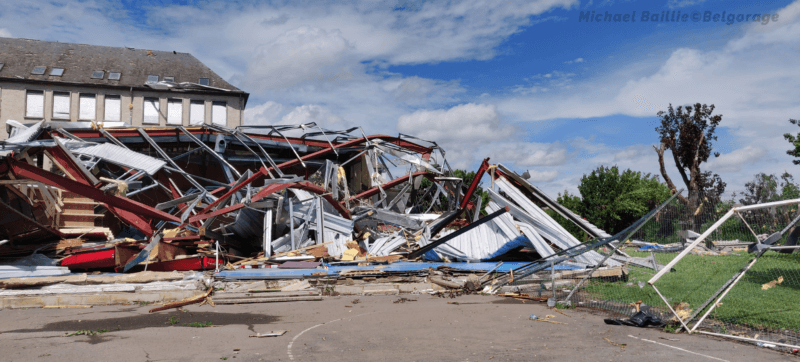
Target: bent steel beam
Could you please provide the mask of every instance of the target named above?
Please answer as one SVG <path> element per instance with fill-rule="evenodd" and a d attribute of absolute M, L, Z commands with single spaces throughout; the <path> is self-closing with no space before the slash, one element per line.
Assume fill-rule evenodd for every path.
<path fill-rule="evenodd" d="M 472 196 L 480 182 L 484 174 L 489 168 L 489 164 L 488 162 L 489 158 L 485 158 L 480 167 L 476 173 L 474 178 L 470 186 L 467 191 L 467 193 L 464 197 L 459 208 L 462 212 L 466 208 Z"/>
<path fill-rule="evenodd" d="M 435 182 L 435 175 L 427 172 L 423 171 L 421 172 L 417 172 L 409 175 L 405 175 L 365 191 L 348 199 L 347 202 L 351 202 L 355 200 L 370 197 L 380 192 L 381 188 L 386 189 L 393 187 L 408 181 L 414 177 L 419 176 L 427 177 L 430 181 Z"/>
<path fill-rule="evenodd" d="M 115 195 L 105 193 L 101 190 L 74 180 L 45 171 L 37 167 L 29 165 L 25 163 L 17 161 L 10 157 L 7 158 L 10 167 L 16 176 L 30 179 L 38 181 L 48 185 L 64 189 L 76 193 L 80 195 L 106 204 L 111 207 L 118 208 L 132 213 L 135 215 L 147 216 L 166 221 L 181 222 L 177 217 L 132 200 Z"/>
<path fill-rule="evenodd" d="M 308 182 L 293 182 L 291 183 L 277 183 L 269 185 L 251 198 L 250 202 L 256 202 L 270 195 L 287 188 L 294 188 L 306 191 L 320 195 L 325 198 L 344 218 L 351 219 L 350 213 L 329 194 L 326 194 L 324 189 Z M 188 219 L 189 222 L 196 222 L 228 213 L 239 210 L 248 205 L 243 203 L 238 203 L 231 206 L 206 213 L 201 213 Z"/>

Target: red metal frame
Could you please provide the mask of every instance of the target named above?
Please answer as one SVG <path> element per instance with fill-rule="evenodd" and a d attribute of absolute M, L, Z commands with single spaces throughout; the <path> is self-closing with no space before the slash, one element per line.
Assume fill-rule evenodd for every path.
<path fill-rule="evenodd" d="M 388 189 L 408 181 L 412 177 L 421 176 L 425 177 L 433 182 L 436 182 L 435 175 L 427 172 L 417 172 L 410 175 L 406 175 L 383 184 L 378 187 L 377 186 L 363 192 L 348 199 L 348 203 L 359 199 L 370 197 L 380 192 L 380 189 Z"/>
<path fill-rule="evenodd" d="M 330 149 L 330 145 L 328 141 L 311 139 L 276 136 L 271 136 L 260 134 L 246 133 L 249 137 L 285 143 L 296 144 Z M 425 159 L 429 158 L 433 148 L 423 146 L 398 137 L 383 135 L 368 136 L 369 139 L 381 139 L 388 143 L 394 144 L 418 153 L 422 154 Z M 182 133 L 178 129 L 162 128 L 144 128 L 145 132 L 150 136 L 178 136 Z M 104 129 L 116 138 L 125 137 L 141 137 L 136 128 L 127 128 L 123 129 Z M 83 138 L 93 138 L 104 137 L 99 131 L 93 130 L 73 130 L 70 134 Z M 188 131 L 194 135 L 215 135 L 219 133 L 212 130 L 200 127 L 185 127 Z M 52 131 L 62 137 L 66 137 L 56 130 Z M 333 147 L 337 147 L 336 142 Z"/>
<path fill-rule="evenodd" d="M 275 184 L 269 185 L 251 198 L 251 202 L 256 202 L 274 193 L 287 188 L 295 188 L 311 192 L 320 195 L 324 198 L 345 218 L 349 219 L 352 217 L 347 209 L 346 209 L 329 194 L 326 194 L 324 189 L 308 182 L 293 182 L 295 183 Z M 208 213 L 201 213 L 188 219 L 190 223 L 225 214 L 244 208 L 246 204 L 238 203 L 231 206 L 213 211 Z"/>
<path fill-rule="evenodd" d="M 159 262 L 148 263 L 147 268 L 148 271 L 164 271 L 162 272 L 179 271 L 206 270 L 212 270 L 216 268 L 217 264 L 215 258 L 208 257 L 200 255 L 202 256 Z M 144 269 L 144 265 L 137 265 L 131 271 L 140 271 Z M 219 266 L 224 265 L 224 261 L 220 260 Z"/>
<path fill-rule="evenodd" d="M 489 158 L 484 159 L 473 180 L 472 183 L 468 189 L 467 193 L 464 197 L 459 208 L 463 211 L 466 207 L 475 191 L 482 178 L 484 174 L 489 168 L 490 166 L 488 162 Z"/>
<path fill-rule="evenodd" d="M 7 157 L 8 164 L 16 176 L 38 181 L 48 185 L 64 189 L 105 204 L 112 208 L 117 208 L 129 212 L 133 215 L 149 216 L 157 219 L 176 222 L 181 222 L 177 217 L 132 200 L 115 195 L 108 194 L 98 189 L 88 185 L 41 169 L 23 162 L 16 161 L 13 157 Z"/>
<path fill-rule="evenodd" d="M 74 254 L 67 257 L 60 261 L 60 266 L 68 267 L 71 269 L 88 269 L 111 268 L 115 267 L 115 248 L 112 247 L 107 249 Z"/>

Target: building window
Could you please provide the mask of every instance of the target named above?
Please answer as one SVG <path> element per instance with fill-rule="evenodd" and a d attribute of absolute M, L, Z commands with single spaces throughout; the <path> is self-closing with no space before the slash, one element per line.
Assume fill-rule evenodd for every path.
<path fill-rule="evenodd" d="M 214 124 L 226 126 L 227 124 L 227 106 L 226 102 L 212 102 L 212 123 Z"/>
<path fill-rule="evenodd" d="M 199 78 L 199 83 L 200 85 L 204 85 L 208 86 L 210 84 L 209 82 L 209 78 Z"/>
<path fill-rule="evenodd" d="M 46 67 L 44 66 L 35 66 L 32 71 L 31 74 L 34 75 L 42 75 L 45 73 L 46 69 Z"/>
<path fill-rule="evenodd" d="M 205 106 L 203 101 L 191 101 L 190 106 L 190 125 L 201 125 L 205 123 Z"/>
<path fill-rule="evenodd" d="M 50 76 L 62 77 L 60 76 L 62 76 L 64 72 L 64 68 L 54 67 L 51 69 Z"/>
<path fill-rule="evenodd" d="M 147 82 L 151 82 L 155 83 L 159 82 L 159 76 L 157 75 L 148 75 L 147 80 Z"/>
<path fill-rule="evenodd" d="M 111 95 L 107 95 L 105 98 L 105 106 L 104 121 L 120 121 L 121 117 L 121 100 L 119 96 Z"/>
<path fill-rule="evenodd" d="M 178 99 L 169 99 L 168 102 L 167 119 L 167 123 L 170 124 L 178 125 L 182 124 L 182 100 Z"/>
<path fill-rule="evenodd" d="M 66 92 L 53 92 L 53 119 L 63 119 L 70 120 L 70 93 Z"/>
<path fill-rule="evenodd" d="M 44 100 L 44 91 L 38 91 L 28 90 L 26 97 L 26 117 L 37 118 L 43 118 Z"/>
<path fill-rule="evenodd" d="M 144 98 L 143 123 L 152 124 L 159 124 L 159 98 Z"/>
<path fill-rule="evenodd" d="M 95 120 L 96 116 L 96 99 L 94 94 L 79 94 L 79 119 L 84 120 Z"/>
<path fill-rule="evenodd" d="M 120 80 L 121 76 L 121 73 L 119 72 L 110 72 L 109 75 L 108 79 L 111 80 L 116 80 L 116 81 Z"/>
<path fill-rule="evenodd" d="M 93 71 L 90 78 L 93 79 L 103 79 L 105 74 L 105 71 L 101 70 L 95 70 L 97 71 Z"/>
<path fill-rule="evenodd" d="M 175 82 L 175 77 L 173 76 L 165 76 L 164 79 L 164 81 L 169 82 Z"/>

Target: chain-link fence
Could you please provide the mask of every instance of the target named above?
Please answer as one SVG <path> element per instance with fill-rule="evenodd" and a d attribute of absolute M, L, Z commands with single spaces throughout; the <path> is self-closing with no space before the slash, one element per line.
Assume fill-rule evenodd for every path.
<path fill-rule="evenodd" d="M 800 348 L 800 271 L 800 252 L 794 254 L 796 241 L 800 231 L 790 227 L 798 213 L 798 203 L 793 201 L 776 204 L 745 206 L 730 200 L 699 196 L 675 199 L 617 248 L 610 245 L 597 250 L 602 254 L 611 256 L 610 263 L 617 264 L 597 269 L 572 293 L 589 272 L 584 270 L 568 270 L 566 262 L 554 271 L 539 272 L 536 277 L 540 282 L 539 294 L 562 301 L 569 297 L 570 305 L 597 309 L 616 317 L 628 317 L 641 310 L 657 315 L 670 324 L 667 328 L 673 330 L 687 327 L 695 332 L 718 335 L 758 343 L 777 348 Z M 667 272 L 663 269 L 680 255 L 679 259 Z M 699 238 L 697 245 L 685 250 Z"/>

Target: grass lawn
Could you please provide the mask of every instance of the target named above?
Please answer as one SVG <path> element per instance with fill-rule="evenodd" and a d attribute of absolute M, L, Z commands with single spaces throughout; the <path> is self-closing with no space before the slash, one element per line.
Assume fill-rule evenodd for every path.
<path fill-rule="evenodd" d="M 800 332 L 800 266 L 800 254 L 782 254 L 774 252 L 769 252 L 760 258 L 725 298 L 720 306 L 711 314 L 710 318 L 732 324 L 743 324 L 758 328 L 789 329 Z M 670 302 L 673 307 L 681 302 L 688 303 L 692 310 L 699 307 L 738 271 L 745 267 L 756 254 L 741 253 L 734 255 L 712 256 L 688 255 L 675 266 L 675 272 L 665 274 L 655 285 Z M 655 273 L 652 269 L 629 266 L 630 273 L 628 281 L 604 281 L 594 280 L 584 289 L 593 298 L 624 303 L 632 303 L 640 300 L 644 303 L 659 308 L 664 307 L 664 303 L 651 286 L 647 285 L 640 290 L 637 281 L 648 281 Z M 666 264 L 675 257 L 676 253 L 654 253 L 659 264 Z M 767 290 L 762 290 L 762 285 L 783 276 L 783 282 Z M 650 256 L 649 252 L 626 252 L 632 256 Z M 629 282 L 633 282 L 633 286 L 625 286 Z"/>

